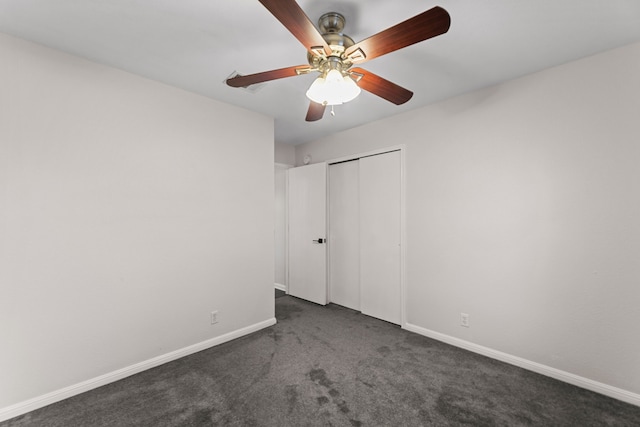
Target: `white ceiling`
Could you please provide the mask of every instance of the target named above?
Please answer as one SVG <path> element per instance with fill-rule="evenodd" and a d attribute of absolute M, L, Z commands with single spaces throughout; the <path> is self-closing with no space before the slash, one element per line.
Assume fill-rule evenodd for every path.
<path fill-rule="evenodd" d="M 305 48 L 256 0 L 0 0 L 0 31 L 261 113 L 275 118 L 275 138 L 277 142 L 297 144 L 460 94 L 640 40 L 640 0 L 401 0 L 299 0 L 300 5 L 314 23 L 326 11 L 338 11 L 348 20 L 344 32 L 357 42 L 436 5 L 444 7 L 451 14 L 452 24 L 448 33 L 365 63 L 363 67 L 414 92 L 414 98 L 398 107 L 365 91 L 353 102 L 336 107 L 335 118 L 326 113 L 321 121 L 310 123 L 304 121 L 308 104 L 304 94 L 315 76 L 309 75 L 283 79 L 264 84 L 255 92 L 227 87 L 223 82 L 234 71 L 247 74 L 306 63 Z"/>

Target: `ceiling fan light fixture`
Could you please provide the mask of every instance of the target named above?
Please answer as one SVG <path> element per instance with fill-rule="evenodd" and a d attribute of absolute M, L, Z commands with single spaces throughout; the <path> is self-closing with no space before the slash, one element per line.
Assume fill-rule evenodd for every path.
<path fill-rule="evenodd" d="M 354 80 L 349 77 L 349 75 L 344 75 L 336 69 L 332 69 L 327 73 L 322 75 L 313 82 L 306 94 L 307 97 L 313 102 L 324 105 L 339 105 L 350 101 L 354 99 L 360 94 L 361 90 Z"/>

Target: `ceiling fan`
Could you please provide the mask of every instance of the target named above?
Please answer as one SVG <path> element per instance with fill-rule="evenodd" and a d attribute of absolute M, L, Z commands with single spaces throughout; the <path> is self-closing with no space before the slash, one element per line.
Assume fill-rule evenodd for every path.
<path fill-rule="evenodd" d="M 330 12 L 322 15 L 318 22 L 319 32 L 295 0 L 259 0 L 307 49 L 307 64 L 290 67 L 247 75 L 237 75 L 226 80 L 227 85 L 234 87 L 245 87 L 258 83 L 315 72 L 321 73 L 306 93 L 311 102 L 306 117 L 306 121 L 315 121 L 322 118 L 327 105 L 337 105 L 354 99 L 363 89 L 397 105 L 407 102 L 412 97 L 413 92 L 361 68 L 353 66 L 447 32 L 450 26 L 450 17 L 447 11 L 437 6 L 357 43 L 342 32 L 346 20 L 340 13 Z"/>

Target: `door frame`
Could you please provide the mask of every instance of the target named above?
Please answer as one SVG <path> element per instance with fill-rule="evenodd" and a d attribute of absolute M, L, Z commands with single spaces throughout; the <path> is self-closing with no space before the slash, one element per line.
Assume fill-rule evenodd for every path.
<path fill-rule="evenodd" d="M 378 155 L 396 151 L 400 152 L 400 236 L 400 276 L 401 328 L 406 329 L 407 322 L 406 313 L 407 313 L 406 306 L 407 299 L 406 286 L 406 190 L 406 151 L 407 149 L 405 144 L 401 144 L 383 148 L 341 157 L 325 161 L 327 168 L 332 164 L 355 160 L 360 158 Z M 330 260 L 331 242 L 328 242 L 327 249 L 327 284 L 328 300 L 331 301 L 330 288 L 331 290 L 330 275 Z M 327 203 L 327 236 L 329 235 L 331 227 L 329 213 L 329 206 Z M 327 200 L 329 200 L 329 193 L 330 189 L 327 185 Z"/>

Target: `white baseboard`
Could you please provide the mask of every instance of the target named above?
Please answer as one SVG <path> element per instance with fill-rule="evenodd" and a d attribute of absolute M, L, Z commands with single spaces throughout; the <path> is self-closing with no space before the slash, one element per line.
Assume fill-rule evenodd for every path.
<path fill-rule="evenodd" d="M 515 356 L 457 338 L 420 327 L 412 324 L 407 323 L 402 327 L 409 331 L 461 348 L 507 363 L 556 379 L 585 389 L 635 405 L 640 406 L 640 395 L 629 391 L 618 388 L 586 378 Z"/>
<path fill-rule="evenodd" d="M 276 319 L 272 318 L 267 320 L 184 348 L 114 371 L 44 395 L 0 409 L 0 422 L 7 420 L 68 398 L 141 372 L 209 348 L 246 335 L 276 324 Z"/>
<path fill-rule="evenodd" d="M 275 283 L 275 289 L 277 289 L 286 292 L 287 290 L 285 285 L 279 283 Z"/>

